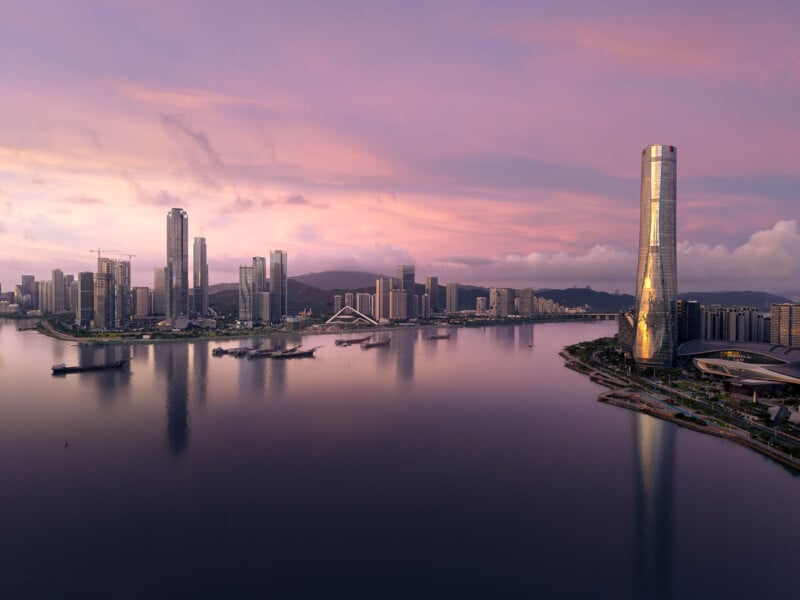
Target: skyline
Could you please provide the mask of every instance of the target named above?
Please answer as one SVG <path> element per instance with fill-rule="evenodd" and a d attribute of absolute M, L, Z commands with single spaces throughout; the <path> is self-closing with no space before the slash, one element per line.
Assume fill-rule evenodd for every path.
<path fill-rule="evenodd" d="M 341 268 L 391 275 L 398 264 L 415 264 L 417 273 L 466 284 L 635 290 L 640 150 L 650 143 L 664 143 L 682 148 L 677 221 L 678 291 L 755 288 L 777 293 L 793 290 L 800 274 L 800 231 L 792 205 L 800 188 L 794 156 L 800 88 L 800 52 L 796 44 L 800 8 L 776 2 L 753 8 L 707 3 L 701 8 L 679 2 L 653 9 L 626 2 L 597 6 L 585 2 L 546 8 L 509 3 L 487 10 L 479 4 L 382 6 L 349 4 L 312 10 L 300 6 L 218 7 L 174 3 L 157 14 L 145 14 L 135 2 L 117 6 L 44 2 L 9 4 L 0 19 L 0 52 L 12 58 L 0 86 L 0 282 L 6 291 L 25 273 L 46 280 L 53 267 L 74 274 L 91 269 L 93 246 L 133 253 L 133 285 L 152 285 L 153 268 L 163 266 L 163 214 L 181 205 L 191 216 L 189 238 L 207 238 L 210 284 L 235 281 L 239 266 L 275 247 L 292 254 L 292 275 Z"/>

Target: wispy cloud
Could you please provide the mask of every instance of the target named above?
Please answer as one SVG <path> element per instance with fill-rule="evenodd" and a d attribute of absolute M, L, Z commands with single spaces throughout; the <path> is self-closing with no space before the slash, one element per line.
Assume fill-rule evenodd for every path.
<path fill-rule="evenodd" d="M 193 129 L 180 115 L 162 113 L 160 117 L 161 123 L 164 128 L 177 142 L 184 160 L 195 180 L 200 184 L 207 187 L 217 187 L 221 185 L 226 177 L 226 168 L 220 156 L 213 147 L 207 135 L 202 131 Z"/>

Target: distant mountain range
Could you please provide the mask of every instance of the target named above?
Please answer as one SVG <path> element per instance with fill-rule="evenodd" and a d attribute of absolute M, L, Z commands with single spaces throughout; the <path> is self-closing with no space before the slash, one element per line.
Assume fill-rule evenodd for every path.
<path fill-rule="evenodd" d="M 293 314 L 304 308 L 309 308 L 316 314 L 331 314 L 333 310 L 333 294 L 349 291 L 365 291 L 374 293 L 376 279 L 384 276 L 372 273 L 353 271 L 326 271 L 289 278 L 288 287 L 289 312 Z M 588 306 L 593 312 L 616 312 L 632 308 L 635 300 L 631 294 L 613 294 L 588 288 L 568 288 L 564 289 L 542 289 L 533 291 L 536 296 L 551 299 L 559 304 L 570 308 Z M 791 302 L 787 297 L 756 291 L 727 291 L 723 292 L 693 292 L 678 294 L 681 299 L 696 300 L 705 305 L 740 306 L 751 306 L 768 312 L 772 303 Z M 209 286 L 210 305 L 225 312 L 235 313 L 238 309 L 238 283 L 222 283 Z M 459 287 L 459 309 L 475 309 L 476 298 L 489 295 L 489 288 L 463 285 Z M 417 283 L 416 293 L 424 293 L 424 285 Z M 444 286 L 441 285 L 440 304 L 444 304 Z"/>
<path fill-rule="evenodd" d="M 315 287 L 322 290 L 353 290 L 370 287 L 375 288 L 376 279 L 388 276 L 365 272 L 353 271 L 324 271 L 326 272 L 312 273 L 291 278 L 308 286 Z"/>

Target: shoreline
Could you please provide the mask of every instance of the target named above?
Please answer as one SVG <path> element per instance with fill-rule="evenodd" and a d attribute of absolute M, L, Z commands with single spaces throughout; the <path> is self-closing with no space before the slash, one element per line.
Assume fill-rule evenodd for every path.
<path fill-rule="evenodd" d="M 602 403 L 651 416 L 700 433 L 724 439 L 750 449 L 779 463 L 796 474 L 800 474 L 800 460 L 755 439 L 747 432 L 730 424 L 727 428 L 708 422 L 706 418 L 683 406 L 675 404 L 693 416 L 685 417 L 675 416 L 685 414 L 675 409 L 674 413 L 668 412 L 666 408 L 647 401 L 634 384 L 617 379 L 602 372 L 596 368 L 583 362 L 564 348 L 559 354 L 565 361 L 564 366 L 590 378 L 594 382 L 610 390 L 599 395 L 597 401 Z"/>
<path fill-rule="evenodd" d="M 399 331 L 429 327 L 438 329 L 451 328 L 464 328 L 491 327 L 505 325 L 530 325 L 565 322 L 594 322 L 586 318 L 526 320 L 488 320 L 484 322 L 460 323 L 413 323 L 396 326 L 376 326 L 347 330 L 330 330 L 332 331 L 306 329 L 295 331 L 280 330 L 270 331 L 253 331 L 249 333 L 238 333 L 230 335 L 198 335 L 148 339 L 124 339 L 96 336 L 79 337 L 56 329 L 47 321 L 40 317 L 31 317 L 29 321 L 38 320 L 37 325 L 25 327 L 24 330 L 32 330 L 56 340 L 83 345 L 109 345 L 113 344 L 134 345 L 180 342 L 188 343 L 198 341 L 217 340 L 221 341 L 243 339 L 255 337 L 267 337 L 271 335 L 285 336 L 292 335 L 300 336 L 315 335 L 343 335 L 387 331 Z"/>

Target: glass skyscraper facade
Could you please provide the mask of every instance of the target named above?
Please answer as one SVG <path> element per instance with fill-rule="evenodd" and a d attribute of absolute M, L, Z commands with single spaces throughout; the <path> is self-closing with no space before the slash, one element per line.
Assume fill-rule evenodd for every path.
<path fill-rule="evenodd" d="M 677 180 L 676 159 L 677 149 L 673 146 L 656 144 L 648 146 L 642 151 L 641 180 L 640 229 L 637 275 L 633 355 L 636 365 L 667 368 L 672 366 L 675 346 L 675 330 L 673 307 L 677 292 L 676 221 L 676 196 Z"/>
<path fill-rule="evenodd" d="M 287 252 L 282 250 L 275 250 L 270 252 L 270 286 L 271 298 L 274 303 L 274 310 L 270 310 L 271 321 L 278 322 L 288 316 L 288 275 Z"/>
<path fill-rule="evenodd" d="M 207 255 L 206 239 L 203 237 L 195 237 L 193 248 L 193 293 L 194 311 L 198 316 L 206 316 L 209 312 L 209 291 Z"/>
<path fill-rule="evenodd" d="M 167 255 L 166 316 L 171 319 L 181 315 L 188 316 L 188 215 L 182 208 L 172 208 L 166 217 L 167 235 Z"/>

